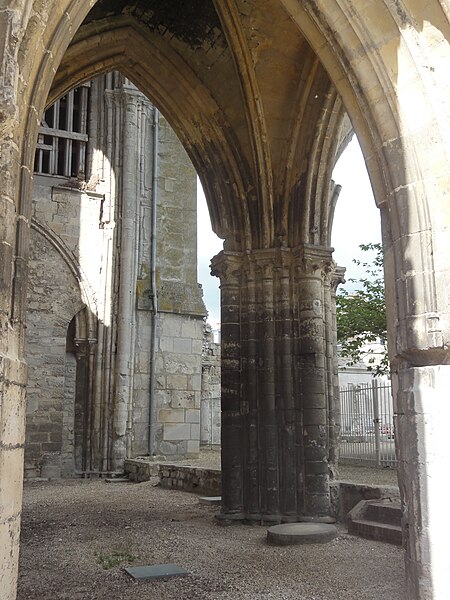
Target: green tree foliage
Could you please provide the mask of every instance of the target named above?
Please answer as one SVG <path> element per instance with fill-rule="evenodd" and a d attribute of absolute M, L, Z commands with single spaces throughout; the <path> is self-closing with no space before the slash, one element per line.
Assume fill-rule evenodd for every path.
<path fill-rule="evenodd" d="M 354 279 L 348 280 L 358 285 L 357 291 L 349 292 L 343 290 L 339 292 L 336 299 L 337 311 L 337 330 L 338 342 L 341 346 L 341 355 L 351 364 L 359 363 L 365 355 L 368 360 L 368 369 L 372 371 L 374 376 L 389 373 L 386 340 L 386 314 L 383 269 L 383 257 L 381 244 L 360 244 L 360 248 L 364 251 L 376 251 L 374 262 L 352 261 L 356 264 L 365 268 L 366 276 L 358 280 Z M 380 344 L 382 350 L 371 348 L 369 344 Z"/>

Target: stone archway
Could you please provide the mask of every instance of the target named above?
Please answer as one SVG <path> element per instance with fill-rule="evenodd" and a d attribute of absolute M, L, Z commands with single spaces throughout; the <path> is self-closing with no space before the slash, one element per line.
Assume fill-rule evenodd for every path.
<path fill-rule="evenodd" d="M 398 380 L 397 413 L 405 521 L 410 598 L 445 597 L 449 577 L 438 556 L 446 556 L 447 535 L 434 514 L 442 485 L 435 475 L 444 465 L 446 409 L 444 399 L 449 377 L 448 281 L 450 266 L 443 248 L 449 232 L 447 135 L 448 109 L 441 100 L 448 92 L 445 62 L 448 58 L 448 16 L 444 3 L 434 0 L 423 9 L 411 1 L 360 2 L 269 0 L 263 10 L 254 3 L 197 1 L 202 26 L 184 29 L 178 23 L 198 24 L 192 14 L 190 22 L 174 16 L 167 3 L 146 12 L 148 4 L 118 2 L 106 13 L 104 1 L 48 3 L 48 11 L 14 5 L 5 17 L 4 61 L 7 66 L 1 116 L 5 228 L 2 237 L 4 260 L 1 351 L 6 366 L 5 419 L 4 455 L 19 482 L 4 489 L 2 529 L 14 548 L 4 543 L 5 589 L 13 596 L 19 509 L 23 409 L 14 414 L 10 407 L 23 403 L 24 368 L 21 349 L 29 210 L 29 176 L 38 120 L 53 79 L 74 33 L 78 31 L 68 55 L 80 44 L 102 47 L 114 22 L 121 26 L 117 31 L 116 57 L 106 56 L 95 64 L 100 73 L 114 59 L 145 83 L 147 69 L 133 55 L 133 40 L 118 41 L 127 26 L 145 41 L 143 56 L 160 56 L 164 86 L 153 91 L 153 101 L 165 109 L 203 179 L 215 229 L 226 240 L 225 251 L 214 263 L 224 291 L 224 342 L 225 441 L 230 459 L 224 463 L 224 512 L 227 517 L 288 520 L 302 514 L 326 513 L 327 474 L 316 469 L 326 460 L 324 368 L 324 292 L 331 262 L 330 249 L 323 245 L 325 217 L 316 221 L 317 194 L 311 158 L 321 121 L 330 114 L 329 97 L 337 88 L 358 134 L 382 216 L 388 292 L 391 363 Z M 292 446 L 301 452 L 294 465 L 280 469 L 280 458 Z M 180 92 L 173 83 L 176 73 L 188 83 Z M 429 557 L 428 546 L 440 542 L 439 555 Z M 410 110 L 409 97 L 419 101 L 420 111 Z M 77 73 L 65 73 L 74 85 Z M 96 8 L 81 27 L 91 5 Z M 293 483 L 287 475 L 301 473 Z"/>
<path fill-rule="evenodd" d="M 86 282 L 78 279 L 79 272 L 70 252 L 47 226 L 33 219 L 30 244 L 26 349 L 25 353 L 28 369 L 25 464 L 26 476 L 59 477 L 62 473 L 73 476 L 73 439 L 75 391 L 68 400 L 68 377 L 72 355 L 68 356 L 66 352 L 68 328 L 72 332 L 71 322 L 78 324 L 76 338 L 93 338 L 92 323 L 96 319 L 92 312 L 92 299 L 87 292 Z M 67 420 L 67 413 L 73 416 Z M 82 321 L 85 327 L 78 326 Z"/>

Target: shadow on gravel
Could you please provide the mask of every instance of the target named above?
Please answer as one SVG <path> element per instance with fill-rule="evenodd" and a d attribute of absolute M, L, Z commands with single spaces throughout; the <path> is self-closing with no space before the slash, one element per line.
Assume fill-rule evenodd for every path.
<path fill-rule="evenodd" d="M 200 504 L 196 495 L 154 487 L 150 484 L 106 483 L 100 480 L 66 481 L 31 483 L 25 485 L 18 600 L 129 600 L 263 600 L 381 600 L 405 600 L 403 553 L 399 548 L 350 536 L 340 527 L 338 537 L 330 543 L 282 548 L 266 545 L 266 528 L 259 526 L 218 526 L 215 521 L 217 508 Z M 123 571 L 123 567 L 172 563 L 188 570 L 189 576 L 178 579 L 136 583 Z"/>

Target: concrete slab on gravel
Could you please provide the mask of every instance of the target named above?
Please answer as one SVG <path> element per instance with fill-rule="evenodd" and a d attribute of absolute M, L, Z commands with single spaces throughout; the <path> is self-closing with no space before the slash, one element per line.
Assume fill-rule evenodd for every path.
<path fill-rule="evenodd" d="M 133 579 L 141 581 L 176 577 L 185 576 L 189 574 L 188 571 L 172 563 L 153 565 L 146 566 L 132 567 L 128 567 L 124 569 Z"/>
<path fill-rule="evenodd" d="M 270 545 L 289 545 L 306 544 L 325 543 L 330 541 L 337 536 L 337 529 L 334 525 L 323 523 L 301 522 L 303 523 L 288 523 L 272 526 L 267 531 L 267 540 Z"/>
<path fill-rule="evenodd" d="M 220 504 L 222 500 L 221 496 L 202 496 L 198 498 L 199 503 L 202 504 L 211 505 Z"/>

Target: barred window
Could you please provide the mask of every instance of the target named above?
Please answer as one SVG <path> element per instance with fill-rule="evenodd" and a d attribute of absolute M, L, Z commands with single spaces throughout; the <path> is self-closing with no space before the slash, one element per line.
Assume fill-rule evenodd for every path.
<path fill-rule="evenodd" d="M 86 173 L 86 147 L 88 139 L 87 128 L 88 117 L 89 85 L 83 85 L 71 91 L 56 102 L 45 111 L 39 130 L 34 169 L 36 173 L 55 175 L 85 179 Z"/>

